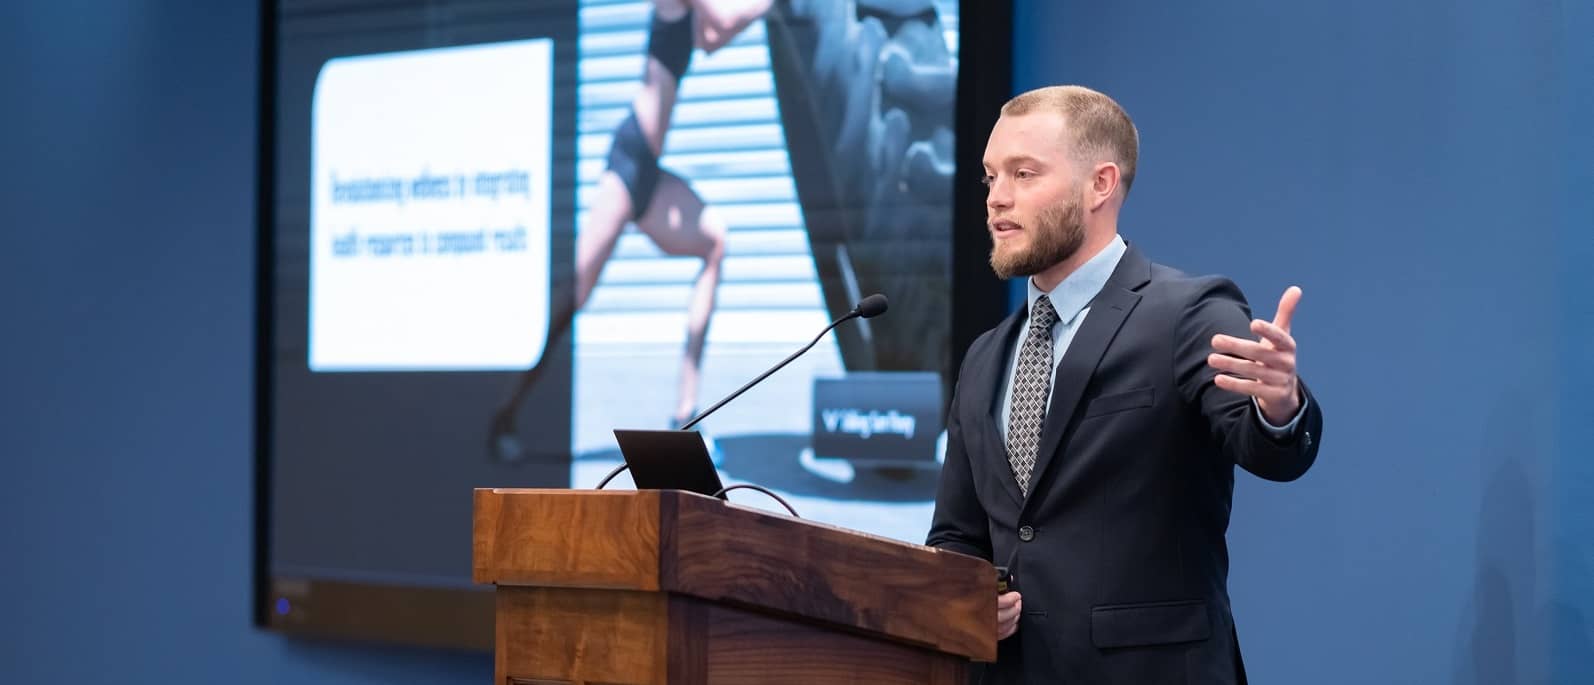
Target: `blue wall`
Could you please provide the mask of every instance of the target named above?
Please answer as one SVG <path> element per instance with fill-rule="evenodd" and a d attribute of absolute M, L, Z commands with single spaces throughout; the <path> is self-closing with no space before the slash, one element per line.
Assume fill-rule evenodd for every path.
<path fill-rule="evenodd" d="M 1551 573 L 1555 583 L 1545 616 L 1552 632 L 1549 646 L 1552 672 L 1564 681 L 1584 680 L 1594 673 L 1594 497 L 1594 405 L 1589 389 L 1594 386 L 1594 307 L 1589 298 L 1594 292 L 1594 235 L 1594 136 L 1588 129 L 1594 117 L 1594 3 L 1564 0 L 1554 9 L 1561 23 L 1556 42 L 1563 52 L 1561 91 L 1564 136 L 1559 185 L 1561 207 L 1560 232 L 1554 245 L 1560 253 L 1557 271 L 1560 298 L 1557 364 L 1560 383 L 1556 395 L 1558 420 L 1555 480 L 1556 525 L 1551 541 L 1554 557 Z"/>
<path fill-rule="evenodd" d="M 1017 0 L 1016 87 L 1081 81 L 1119 97 L 1141 126 L 1145 154 L 1123 230 L 1156 257 L 1188 269 L 1232 274 L 1267 315 L 1288 282 L 1307 291 L 1297 319 L 1305 373 L 1326 406 L 1329 429 L 1319 465 L 1301 482 L 1279 486 L 1241 477 L 1233 529 L 1234 593 L 1242 639 L 1256 682 L 1572 682 L 1594 670 L 1594 463 L 1593 381 L 1594 279 L 1578 266 L 1594 263 L 1593 137 L 1576 124 L 1594 121 L 1594 13 L 1582 3 L 1496 1 L 1455 8 L 1444 2 L 1260 3 L 1069 3 Z M 0 294 L 0 517 L 0 597 L 12 617 L 0 643 L 0 682 L 48 682 L 112 677 L 130 682 L 484 683 L 491 664 L 483 655 L 296 642 L 249 628 L 251 384 L 254 152 L 258 18 L 249 5 L 145 2 L 32 2 L 0 4 Z"/>
<path fill-rule="evenodd" d="M 1298 282 L 1305 294 L 1295 319 L 1303 372 L 1326 408 L 1325 436 L 1318 464 L 1303 480 L 1286 486 L 1240 477 L 1230 536 L 1233 555 L 1231 582 L 1240 636 L 1255 681 L 1267 683 L 1569 683 L 1594 671 L 1590 468 L 1588 464 L 1590 279 L 1572 266 L 1590 263 L 1589 134 L 1573 122 L 1589 122 L 1589 11 L 1551 2 L 1058 2 L 1034 0 L 1017 3 L 1015 90 L 1073 81 L 1109 92 L 1137 119 L 1143 156 L 1120 230 L 1158 259 L 1191 271 L 1229 273 L 1246 290 L 1258 314 L 1271 318 L 1284 287 Z"/>
<path fill-rule="evenodd" d="M 275 683 L 488 683 L 492 676 L 489 656 L 297 642 L 250 628 L 253 227 L 258 18 L 254 3 L 54 2 L 0 3 L 0 130 L 5 131 L 0 167 L 0 288 L 5 304 L 0 317 L 0 540 L 0 603 L 8 615 L 0 644 L 0 682 Z"/>

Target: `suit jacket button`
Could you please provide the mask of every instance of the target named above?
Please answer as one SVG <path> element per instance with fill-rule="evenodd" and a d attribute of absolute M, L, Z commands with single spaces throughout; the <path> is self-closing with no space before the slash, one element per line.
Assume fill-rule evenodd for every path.
<path fill-rule="evenodd" d="M 1035 536 L 1034 529 L 1030 526 L 1026 525 L 1021 527 L 1018 531 L 1018 536 L 1021 541 L 1025 542 L 1029 542 L 1033 540 Z"/>
<path fill-rule="evenodd" d="M 1312 445 L 1313 441 L 1312 434 L 1308 430 L 1304 435 L 1304 448 L 1310 449 Z"/>

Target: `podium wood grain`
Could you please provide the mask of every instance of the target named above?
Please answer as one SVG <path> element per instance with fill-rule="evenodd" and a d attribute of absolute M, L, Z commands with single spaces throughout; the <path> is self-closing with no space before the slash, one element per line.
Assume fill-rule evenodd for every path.
<path fill-rule="evenodd" d="M 496 683 L 945 683 L 962 682 L 968 661 L 995 658 L 995 578 L 988 561 L 732 505 L 720 500 L 674 491 L 483 490 L 476 491 L 473 576 L 477 582 L 497 584 Z"/>

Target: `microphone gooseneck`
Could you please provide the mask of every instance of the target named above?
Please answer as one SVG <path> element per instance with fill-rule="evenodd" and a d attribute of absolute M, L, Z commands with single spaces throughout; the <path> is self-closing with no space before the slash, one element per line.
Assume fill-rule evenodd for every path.
<path fill-rule="evenodd" d="M 804 346 L 695 417 L 678 429 L 683 431 L 689 430 L 705 418 L 743 393 L 809 350 L 826 334 L 841 324 L 854 318 L 871 318 L 887 312 L 889 302 L 883 294 L 876 293 L 864 298 L 848 313 L 832 322 Z M 595 488 L 601 489 L 620 473 L 628 469 L 628 464 L 622 463 L 607 474 Z"/>

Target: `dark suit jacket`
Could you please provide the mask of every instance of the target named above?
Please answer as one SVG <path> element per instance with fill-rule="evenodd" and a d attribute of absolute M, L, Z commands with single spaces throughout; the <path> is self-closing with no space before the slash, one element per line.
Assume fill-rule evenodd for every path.
<path fill-rule="evenodd" d="M 1008 372 L 1011 353 L 1026 316 L 1021 310 L 973 342 L 961 369 L 949 415 L 945 460 L 928 544 L 1012 565 L 1024 609 L 1016 634 L 1000 643 L 996 664 L 976 667 L 975 682 L 1183 684 L 1245 682 L 1227 590 L 1228 557 L 1225 535 L 1230 515 L 1235 464 L 1266 480 L 1287 481 L 1300 477 L 1315 460 L 1322 427 L 1321 406 L 1306 392 L 1307 410 L 1289 437 L 1278 439 L 1266 432 L 1249 397 L 1218 389 L 1206 360 L 1217 332 L 1250 339 L 1250 311 L 1238 288 L 1226 278 L 1189 276 L 1149 261 L 1131 245 L 1091 307 L 1058 367 L 1028 499 L 1020 495 L 998 427 L 1000 377 Z"/>

